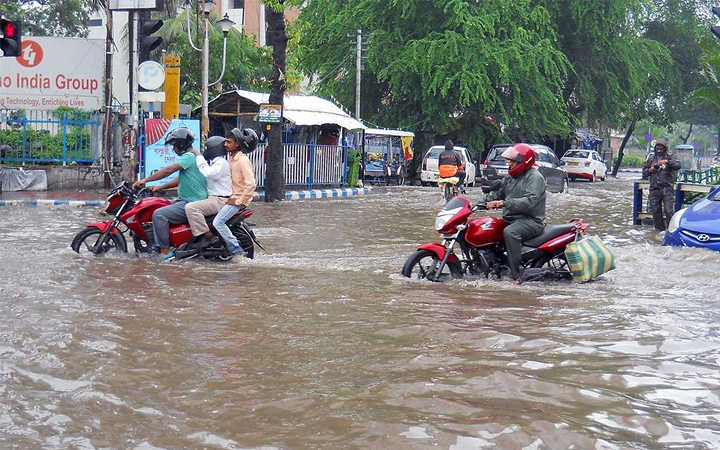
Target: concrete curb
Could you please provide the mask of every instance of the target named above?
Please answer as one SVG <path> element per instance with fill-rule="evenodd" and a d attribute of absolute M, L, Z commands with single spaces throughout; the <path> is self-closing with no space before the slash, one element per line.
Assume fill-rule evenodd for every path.
<path fill-rule="evenodd" d="M 333 198 L 345 198 L 368 195 L 372 190 L 371 186 L 361 188 L 348 188 L 320 189 L 297 191 L 285 191 L 285 200 L 328 199 Z M 82 207 L 100 207 L 104 204 L 104 200 L 75 200 L 53 199 L 18 199 L 4 200 L 0 199 L 0 207 L 5 206 L 59 206 Z M 259 191 L 254 198 L 264 200 L 264 191 Z"/>

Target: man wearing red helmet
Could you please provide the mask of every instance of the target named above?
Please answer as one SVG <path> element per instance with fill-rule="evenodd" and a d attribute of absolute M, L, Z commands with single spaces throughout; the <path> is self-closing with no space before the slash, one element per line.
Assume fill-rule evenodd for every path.
<path fill-rule="evenodd" d="M 504 237 L 511 277 L 519 283 L 522 242 L 538 236 L 543 232 L 545 224 L 546 190 L 545 179 L 534 166 L 536 158 L 534 152 L 528 144 L 516 144 L 503 152 L 502 156 L 509 165 L 508 175 L 503 178 L 501 187 L 496 191 L 489 194 L 491 200 L 487 204 L 488 209 L 503 208 L 503 219 L 509 223 L 504 230 Z"/>

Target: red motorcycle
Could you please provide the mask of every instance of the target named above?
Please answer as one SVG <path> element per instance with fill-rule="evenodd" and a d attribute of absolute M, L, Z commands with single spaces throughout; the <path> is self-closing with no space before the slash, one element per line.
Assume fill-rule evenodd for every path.
<path fill-rule="evenodd" d="M 125 233 L 129 233 L 132 238 L 136 254 L 153 252 L 153 244 L 152 214 L 156 209 L 172 204 L 167 198 L 154 197 L 149 189 L 144 187 L 138 190 L 133 189 L 130 183 L 122 182 L 109 193 L 104 210 L 106 214 L 113 216 L 111 220 L 89 223 L 85 229 L 76 234 L 70 247 L 77 253 L 88 252 L 95 255 L 100 255 L 112 250 L 126 252 L 128 248 Z M 205 218 L 216 237 L 209 246 L 199 249 L 192 246 L 193 239 L 191 230 L 188 224 L 170 225 L 169 233 L 171 246 L 175 247 L 175 258 L 180 259 L 197 256 L 224 261 L 232 259 L 224 243 L 212 226 L 212 215 Z M 236 213 L 227 224 L 248 258 L 253 258 L 255 245 L 264 250 L 250 227 L 255 225 L 244 221 L 253 214 L 253 210 L 247 208 Z"/>
<path fill-rule="evenodd" d="M 436 216 L 435 228 L 443 237 L 443 243 L 429 243 L 421 245 L 407 260 L 402 270 L 403 275 L 410 278 L 427 279 L 433 281 L 446 281 L 451 278 L 462 278 L 468 275 L 482 275 L 488 278 L 491 274 L 499 279 L 509 270 L 504 242 L 503 230 L 509 224 L 501 218 L 490 216 L 468 220 L 473 212 L 487 210 L 485 202 L 471 207 L 469 200 L 460 196 L 450 200 Z M 565 224 L 547 225 L 540 236 L 524 242 L 522 248 L 521 270 L 525 281 L 548 279 L 570 279 L 571 276 L 564 253 L 566 245 L 580 238 L 588 225 L 580 219 L 574 219 Z M 453 251 L 457 243 L 461 252 L 457 256 Z"/>

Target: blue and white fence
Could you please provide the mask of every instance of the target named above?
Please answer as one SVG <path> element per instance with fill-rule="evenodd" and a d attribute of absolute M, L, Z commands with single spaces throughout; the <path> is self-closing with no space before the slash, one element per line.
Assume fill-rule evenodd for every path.
<path fill-rule="evenodd" d="M 289 186 L 339 186 L 345 183 L 347 169 L 347 152 L 351 147 L 307 144 L 284 144 L 285 167 L 284 168 L 285 184 Z M 256 180 L 259 187 L 264 185 L 266 169 L 265 144 L 260 144 L 256 150 L 249 155 L 254 167 Z"/>
<path fill-rule="evenodd" d="M 16 110 L 0 110 L 0 162 L 27 163 L 92 163 L 98 161 L 100 155 L 101 121 L 99 112 L 72 111 Z"/>

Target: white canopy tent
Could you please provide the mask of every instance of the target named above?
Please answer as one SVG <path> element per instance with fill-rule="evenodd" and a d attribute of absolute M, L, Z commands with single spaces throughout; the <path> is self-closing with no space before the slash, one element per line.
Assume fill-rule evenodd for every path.
<path fill-rule="evenodd" d="M 332 102 L 317 96 L 297 95 L 284 95 L 283 117 L 296 125 L 303 126 L 318 126 L 326 124 L 333 124 L 347 130 L 366 130 L 365 126 Z M 257 105 L 269 102 L 269 93 L 264 93 L 242 90 L 236 90 L 222 93 L 211 101 L 209 105 L 221 103 L 231 97 L 247 100 Z M 242 107 L 242 113 L 248 113 Z"/>

